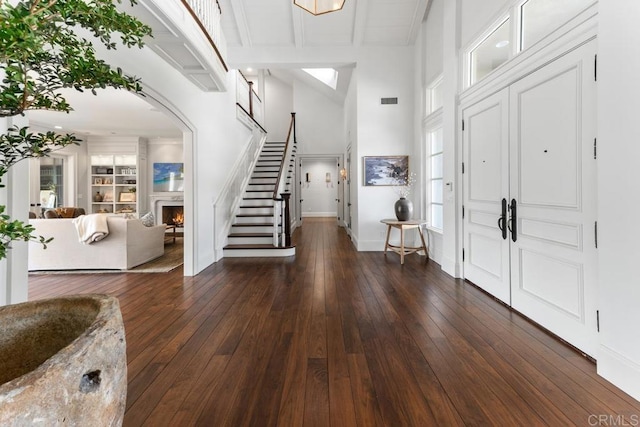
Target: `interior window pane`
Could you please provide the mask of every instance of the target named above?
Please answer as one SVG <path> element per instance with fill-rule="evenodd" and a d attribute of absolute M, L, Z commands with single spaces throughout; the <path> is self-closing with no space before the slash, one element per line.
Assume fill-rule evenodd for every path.
<path fill-rule="evenodd" d="M 472 51 L 470 56 L 471 66 L 471 84 L 476 83 L 509 59 L 509 46 L 510 40 L 509 27 L 509 21 L 508 19 L 485 39 Z"/>
<path fill-rule="evenodd" d="M 442 203 L 443 192 L 442 189 L 442 179 L 435 179 L 431 181 L 431 202 L 434 203 Z"/>
<path fill-rule="evenodd" d="M 437 154 L 439 155 L 432 156 L 431 159 L 431 178 L 442 178 L 443 176 L 443 154 Z"/>
<path fill-rule="evenodd" d="M 434 86 L 431 90 L 431 112 L 435 111 L 442 106 L 443 101 L 442 90 L 442 85 L 441 80 L 439 83 Z"/>
<path fill-rule="evenodd" d="M 40 186 L 41 204 L 42 206 L 51 208 L 64 205 L 64 158 L 44 157 L 40 159 Z"/>
<path fill-rule="evenodd" d="M 522 50 L 534 44 L 545 36 L 565 23 L 579 12 L 587 7 L 593 0 L 529 0 L 521 6 L 521 40 L 520 49 Z"/>
<path fill-rule="evenodd" d="M 438 229 L 442 229 L 443 227 L 443 206 L 441 205 L 432 204 L 431 207 L 431 226 Z"/>
<path fill-rule="evenodd" d="M 438 153 L 443 151 L 443 128 L 439 128 L 434 131 L 430 133 L 431 148 L 430 153 L 433 154 Z"/>

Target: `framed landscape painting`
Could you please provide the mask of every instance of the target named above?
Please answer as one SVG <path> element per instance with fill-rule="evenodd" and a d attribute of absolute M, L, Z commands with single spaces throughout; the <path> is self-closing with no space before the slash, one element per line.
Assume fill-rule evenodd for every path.
<path fill-rule="evenodd" d="M 364 186 L 384 186 L 397 185 L 397 180 L 401 179 L 406 182 L 409 172 L 409 160 L 408 156 L 364 156 Z"/>
<path fill-rule="evenodd" d="M 153 163 L 153 192 L 165 192 L 184 191 L 184 163 Z"/>

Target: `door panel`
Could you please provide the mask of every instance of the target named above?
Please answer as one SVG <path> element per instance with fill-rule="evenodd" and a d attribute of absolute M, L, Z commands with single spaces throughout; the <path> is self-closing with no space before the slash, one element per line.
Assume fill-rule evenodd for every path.
<path fill-rule="evenodd" d="M 576 64 L 571 64 L 568 69 L 563 69 L 555 75 L 546 75 L 552 70 L 546 69 L 514 85 L 511 98 L 518 104 L 514 111 L 517 119 L 514 123 L 517 136 L 512 142 L 516 144 L 520 177 L 515 177 L 519 184 L 519 205 L 536 205 L 578 208 L 579 190 L 578 166 L 580 162 L 580 135 L 578 109 L 580 102 L 579 74 L 581 68 Z M 545 74 L 545 80 L 531 84 L 529 80 L 539 78 L 538 74 Z"/>
<path fill-rule="evenodd" d="M 597 258 L 593 232 L 596 213 L 596 173 L 592 150 L 595 133 L 595 84 L 593 80 L 593 60 L 595 53 L 595 41 L 573 51 L 512 85 L 510 89 L 510 102 L 513 107 L 510 114 L 511 192 L 510 197 L 517 201 L 517 241 L 511 243 L 511 294 L 513 307 L 577 347 L 591 355 L 595 355 L 597 339 L 595 303 Z"/>
<path fill-rule="evenodd" d="M 464 246 L 465 250 L 464 269 L 465 278 L 505 302 L 510 304 L 509 273 L 509 242 L 503 239 L 498 224 L 502 209 L 502 199 L 508 196 L 508 135 L 508 91 L 504 90 L 473 105 L 463 109 L 462 115 L 465 125 L 463 136 L 463 159 L 465 165 L 463 198 L 465 211 L 464 226 Z"/>
<path fill-rule="evenodd" d="M 548 305 L 552 309 L 561 312 L 579 322 L 584 316 L 583 304 L 584 288 L 584 281 L 582 265 L 543 254 L 519 248 L 517 257 L 518 267 L 520 274 L 518 292 L 536 300 L 540 303 Z"/>

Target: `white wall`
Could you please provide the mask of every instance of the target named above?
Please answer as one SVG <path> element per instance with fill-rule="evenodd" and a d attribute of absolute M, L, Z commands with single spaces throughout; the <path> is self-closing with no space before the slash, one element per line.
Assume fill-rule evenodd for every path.
<path fill-rule="evenodd" d="M 442 73 L 443 65 L 443 24 L 444 0 L 432 0 L 427 18 L 422 27 L 423 36 L 425 41 L 424 50 L 424 83 L 428 84 L 433 81 L 436 77 Z"/>
<path fill-rule="evenodd" d="M 302 217 L 337 217 L 337 204 L 335 199 L 338 197 L 338 171 L 336 159 L 312 159 L 306 158 L 301 160 L 301 172 L 300 179 L 301 183 L 302 213 Z M 326 182 L 326 174 L 330 173 L 330 182 Z"/>
<path fill-rule="evenodd" d="M 391 186 L 364 186 L 362 172 L 364 156 L 398 155 L 412 155 L 414 142 L 414 70 L 413 47 L 394 47 L 392 48 L 361 49 L 357 67 L 357 157 L 351 158 L 357 172 L 357 176 L 352 176 L 352 181 L 357 181 L 358 223 L 354 230 L 358 250 L 367 251 L 383 251 L 386 228 L 380 219 L 395 217 L 394 204 L 398 197 Z M 398 105 L 381 105 L 380 99 L 384 97 L 398 97 Z M 410 164 L 419 165 L 419 160 L 411 157 Z"/>
<path fill-rule="evenodd" d="M 265 106 L 265 128 L 268 132 L 267 137 L 267 141 L 282 142 L 286 140 L 288 130 L 291 119 L 291 112 L 294 112 L 293 99 L 293 86 L 273 76 L 265 77 L 264 97 L 263 101 Z"/>
<path fill-rule="evenodd" d="M 598 372 L 640 401 L 640 334 L 637 329 L 640 324 L 640 290 L 637 265 L 640 255 L 640 222 L 637 217 L 640 210 L 640 193 L 638 189 L 638 162 L 640 158 L 640 129 L 637 124 L 637 114 L 640 109 L 640 56 L 631 53 L 628 47 L 640 45 L 640 33 L 636 30 L 640 17 L 640 6 L 636 0 L 612 0 L 599 2 L 598 103 L 598 228 L 600 333 L 601 347 L 598 357 Z"/>
<path fill-rule="evenodd" d="M 345 142 L 343 130 L 344 126 L 343 120 L 344 112 L 342 106 L 308 85 L 296 79 L 293 84 L 293 109 L 296 113 L 296 120 L 297 138 L 299 145 L 298 154 L 328 154 L 344 152 Z"/>
<path fill-rule="evenodd" d="M 512 0 L 461 0 L 461 24 L 460 29 L 461 43 L 461 47 L 465 47 L 475 39 L 491 25 L 493 21 L 498 19 L 507 9 Z"/>

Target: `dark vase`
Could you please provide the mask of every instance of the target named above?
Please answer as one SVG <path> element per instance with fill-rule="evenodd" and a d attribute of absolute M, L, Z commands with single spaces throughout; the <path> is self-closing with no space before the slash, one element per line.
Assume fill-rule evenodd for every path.
<path fill-rule="evenodd" d="M 103 196 L 98 190 L 94 196 L 93 198 L 94 202 L 102 202 L 103 200 Z"/>
<path fill-rule="evenodd" d="M 411 219 L 413 215 L 413 205 L 411 201 L 403 197 L 395 202 L 395 212 L 396 216 L 399 221 L 407 221 Z"/>

